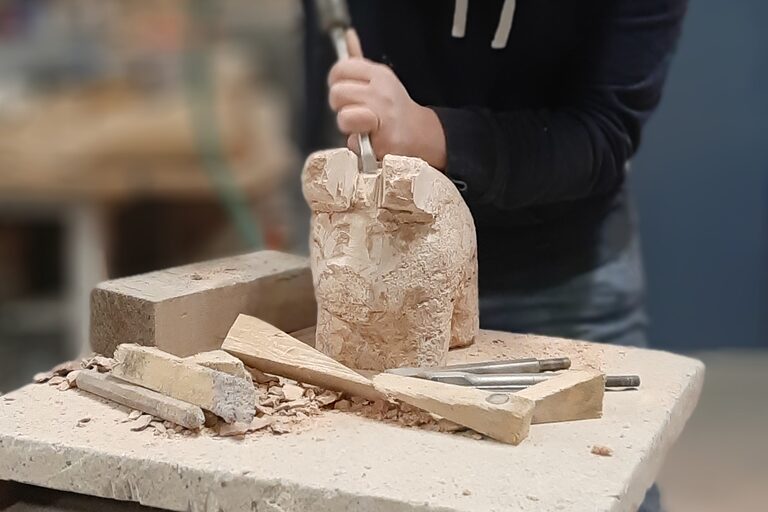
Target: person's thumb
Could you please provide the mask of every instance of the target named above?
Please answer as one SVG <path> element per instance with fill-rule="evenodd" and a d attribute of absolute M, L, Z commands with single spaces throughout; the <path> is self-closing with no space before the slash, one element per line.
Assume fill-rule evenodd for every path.
<path fill-rule="evenodd" d="M 361 44 L 358 35 L 354 29 L 351 28 L 346 31 L 346 37 L 348 48 L 350 58 L 362 58 L 363 54 Z"/>

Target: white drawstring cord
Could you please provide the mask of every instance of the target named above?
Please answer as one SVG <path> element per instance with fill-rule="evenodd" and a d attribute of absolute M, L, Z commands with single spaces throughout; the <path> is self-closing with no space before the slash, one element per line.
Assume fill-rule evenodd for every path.
<path fill-rule="evenodd" d="M 513 22 L 516 5 L 516 0 L 505 0 L 500 14 L 499 21 L 491 47 L 495 49 L 502 49 L 506 47 Z M 469 0 L 454 0 L 455 4 L 451 36 L 455 38 L 461 38 L 465 37 L 468 6 Z"/>
<path fill-rule="evenodd" d="M 455 7 L 453 19 L 452 36 L 456 38 L 464 38 L 465 33 L 468 4 L 469 0 L 455 0 Z"/>
<path fill-rule="evenodd" d="M 506 47 L 514 16 L 516 4 L 516 0 L 505 0 L 502 9 L 498 25 L 491 47 L 495 49 L 502 49 Z"/>

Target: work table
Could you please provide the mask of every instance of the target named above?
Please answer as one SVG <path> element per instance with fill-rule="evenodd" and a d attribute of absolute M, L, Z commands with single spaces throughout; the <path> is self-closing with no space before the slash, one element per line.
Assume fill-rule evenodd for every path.
<path fill-rule="evenodd" d="M 574 367 L 598 367 L 610 374 L 639 374 L 643 382 L 638 390 L 606 392 L 602 419 L 532 426 L 528 437 L 518 447 L 460 435 L 397 427 L 347 413 L 325 412 L 298 431 L 284 435 L 253 435 L 241 440 L 205 436 L 181 437 L 156 436 L 150 431 L 132 432 L 124 422 L 128 410 L 80 391 L 60 391 L 47 385 L 30 385 L 0 398 L 0 478 L 65 491 L 140 503 L 169 510 L 350 511 L 457 511 L 558 510 L 635 511 L 697 403 L 704 378 L 704 365 L 697 360 L 665 352 L 483 330 L 474 346 L 450 352 L 449 364 L 503 358 L 570 356 Z M 594 446 L 610 448 L 610 457 L 591 453 Z M 77 424 L 84 416 L 92 419 L 78 428 Z"/>

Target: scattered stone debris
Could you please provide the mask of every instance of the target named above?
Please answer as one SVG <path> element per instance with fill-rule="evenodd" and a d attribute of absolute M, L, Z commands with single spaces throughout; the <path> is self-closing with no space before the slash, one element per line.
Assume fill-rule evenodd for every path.
<path fill-rule="evenodd" d="M 142 414 L 139 418 L 133 421 L 130 430 L 133 431 L 142 431 L 146 429 L 151 423 L 155 419 L 150 415 Z"/>
<path fill-rule="evenodd" d="M 190 436 L 199 434 L 238 438 L 257 432 L 270 432 L 276 435 L 289 434 L 299 425 L 327 410 L 334 412 L 345 412 L 392 424 L 441 432 L 457 432 L 475 439 L 485 439 L 482 435 L 449 421 L 406 404 L 381 400 L 372 402 L 359 397 L 348 397 L 336 392 L 286 378 L 268 374 L 246 366 L 256 389 L 255 417 L 251 423 L 226 423 L 213 413 L 204 410 L 206 421 L 204 430 L 193 431 L 136 410 L 132 411 L 122 422 L 129 423 L 132 431 L 142 431 L 151 427 L 156 435 L 164 435 L 171 437 L 177 435 Z M 95 369 L 101 373 L 110 373 L 116 362 L 111 358 L 95 355 L 80 361 L 72 361 L 56 366 L 50 371 L 34 375 L 34 382 L 41 384 L 46 383 L 63 391 L 77 387 L 76 382 L 79 371 Z M 591 452 L 610 457 L 612 451 L 606 454 L 596 452 L 597 446 Z M 84 426 L 89 420 L 77 425 Z"/>
<path fill-rule="evenodd" d="M 38 373 L 33 376 L 33 382 L 39 384 L 47 383 L 52 386 L 56 386 L 61 390 L 76 388 L 76 380 L 77 376 L 82 369 L 96 369 L 101 373 L 110 372 L 114 364 L 114 360 L 101 356 L 93 356 L 82 360 L 69 361 L 58 365 L 49 371 Z M 68 385 L 62 385 L 66 381 Z"/>
<path fill-rule="evenodd" d="M 465 496 L 469 496 L 473 493 L 468 489 L 464 489 L 462 492 L 462 495 Z"/>
<path fill-rule="evenodd" d="M 605 457 L 609 457 L 613 455 L 613 450 L 609 447 L 601 445 L 593 445 L 591 449 L 592 454 Z"/>
<path fill-rule="evenodd" d="M 115 359 L 108 358 L 103 356 L 96 355 L 82 361 L 82 368 L 87 369 L 95 369 L 101 373 L 105 373 L 111 371 L 115 363 Z"/>

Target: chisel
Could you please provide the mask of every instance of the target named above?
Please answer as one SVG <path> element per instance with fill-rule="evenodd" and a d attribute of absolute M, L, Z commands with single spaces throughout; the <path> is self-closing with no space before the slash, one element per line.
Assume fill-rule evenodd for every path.
<path fill-rule="evenodd" d="M 345 0 L 316 0 L 316 4 L 320 25 L 323 30 L 329 33 L 333 43 L 339 60 L 349 58 L 349 51 L 346 38 L 346 31 L 351 27 L 351 21 Z M 369 134 L 358 134 L 358 139 L 360 150 L 361 169 L 364 174 L 378 174 L 378 164 L 371 143 Z M 375 194 L 377 202 L 381 204 L 382 189 L 378 183 Z"/>
<path fill-rule="evenodd" d="M 558 358 L 542 359 L 531 358 L 512 360 L 503 360 L 453 365 L 442 367 L 409 367 L 386 370 L 387 372 L 403 376 L 418 377 L 424 374 L 433 374 L 439 372 L 463 372 L 475 374 L 502 374 L 525 373 L 537 373 L 545 371 L 564 370 L 570 368 L 571 362 L 566 356 Z"/>
<path fill-rule="evenodd" d="M 497 391 L 512 391 L 522 389 L 546 381 L 559 373 L 519 373 L 497 374 L 478 374 L 461 371 L 440 371 L 432 372 L 427 371 L 412 376 L 437 382 Z M 622 387 L 638 387 L 641 379 L 636 375 L 617 375 L 615 376 L 607 376 L 605 384 L 607 388 Z"/>

